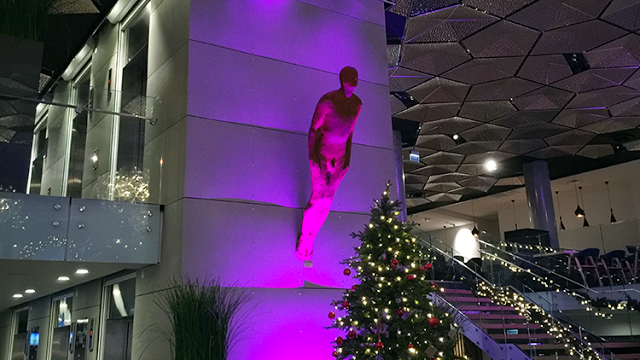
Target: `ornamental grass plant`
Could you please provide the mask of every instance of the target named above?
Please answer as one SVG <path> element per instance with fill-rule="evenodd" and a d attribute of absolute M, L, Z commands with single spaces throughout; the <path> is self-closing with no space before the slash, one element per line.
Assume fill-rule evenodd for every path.
<path fill-rule="evenodd" d="M 28 40 L 37 41 L 42 41 L 46 32 L 49 18 L 48 17 L 58 0 L 0 0 L 0 33 L 11 36 Z"/>
<path fill-rule="evenodd" d="M 171 330 L 163 335 L 170 341 L 175 360 L 226 360 L 230 350 L 239 334 L 239 327 L 251 311 L 246 306 L 251 297 L 246 292 L 234 287 L 222 287 L 219 280 L 204 281 L 185 279 L 181 282 L 172 281 L 170 288 L 162 292 L 160 299 L 156 301 L 161 310 L 169 317 Z"/>

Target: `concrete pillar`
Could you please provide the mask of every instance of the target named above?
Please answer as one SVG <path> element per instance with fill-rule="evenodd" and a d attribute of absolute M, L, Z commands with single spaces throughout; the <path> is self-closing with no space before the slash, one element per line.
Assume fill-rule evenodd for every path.
<path fill-rule="evenodd" d="M 550 181 L 548 165 L 546 161 L 539 160 L 533 162 L 524 164 L 523 169 L 525 181 L 525 186 L 529 211 L 530 222 L 534 229 L 545 230 L 549 232 L 550 243 L 553 248 L 558 248 L 558 240 Z"/>
<path fill-rule="evenodd" d="M 398 217 L 399 220 L 405 222 L 407 221 L 407 212 L 406 199 L 404 174 L 401 131 L 395 130 L 393 132 L 393 146 L 394 150 L 395 172 L 395 180 L 398 197 L 401 202 L 401 209 L 400 214 Z"/>

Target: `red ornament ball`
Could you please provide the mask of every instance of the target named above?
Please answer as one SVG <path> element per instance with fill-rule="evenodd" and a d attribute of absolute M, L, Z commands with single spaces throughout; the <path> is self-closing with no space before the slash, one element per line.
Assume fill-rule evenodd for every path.
<path fill-rule="evenodd" d="M 420 270 L 418 271 L 424 272 L 425 271 L 425 267 L 424 266 L 420 266 L 418 269 Z"/>
<path fill-rule="evenodd" d="M 407 276 L 408 280 L 413 280 L 417 277 L 413 274 L 410 274 Z"/>
<path fill-rule="evenodd" d="M 398 261 L 397 259 L 393 259 L 391 263 L 392 266 L 397 266 L 399 262 Z"/>
<path fill-rule="evenodd" d="M 357 335 L 355 331 L 354 330 L 350 330 L 347 335 L 348 338 L 350 339 L 354 339 Z"/>
<path fill-rule="evenodd" d="M 425 268 L 427 271 L 431 271 L 433 267 L 431 263 L 427 263 L 425 266 Z"/>
<path fill-rule="evenodd" d="M 347 268 L 343 271 L 344 275 L 349 276 L 351 274 L 351 270 L 348 268 Z"/>
<path fill-rule="evenodd" d="M 340 335 L 336 340 L 336 344 L 339 346 L 341 346 L 343 344 L 344 340 Z"/>
<path fill-rule="evenodd" d="M 439 319 L 435 317 L 431 317 L 428 321 L 429 325 L 434 328 L 438 326 L 440 324 L 440 320 Z"/>
<path fill-rule="evenodd" d="M 376 349 L 379 350 L 383 349 L 384 347 L 383 343 L 380 341 L 378 341 L 375 345 Z"/>
<path fill-rule="evenodd" d="M 414 346 L 411 342 L 408 346 L 409 350 L 410 349 L 414 348 Z"/>
<path fill-rule="evenodd" d="M 398 309 L 396 312 L 398 316 L 402 316 L 404 313 L 403 309 Z"/>
<path fill-rule="evenodd" d="M 349 307 L 349 303 L 346 299 L 342 304 L 343 308 L 348 309 Z"/>
<path fill-rule="evenodd" d="M 356 289 L 356 285 L 354 285 L 351 287 L 352 291 L 355 291 Z"/>
<path fill-rule="evenodd" d="M 328 315 L 328 316 L 330 319 L 334 319 L 336 315 L 332 310 Z"/>
<path fill-rule="evenodd" d="M 334 351 L 332 354 L 333 357 L 338 357 L 338 355 L 339 355 L 337 351 Z"/>

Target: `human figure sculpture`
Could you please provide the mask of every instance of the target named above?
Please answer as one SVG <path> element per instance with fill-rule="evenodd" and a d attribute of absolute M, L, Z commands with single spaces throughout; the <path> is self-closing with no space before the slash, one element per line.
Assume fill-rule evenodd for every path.
<path fill-rule="evenodd" d="M 358 83 L 358 74 L 355 68 L 348 66 L 342 69 L 340 73 L 341 88 L 327 93 L 320 98 L 315 110 L 310 127 L 308 139 L 309 163 L 311 172 L 312 192 L 310 199 L 303 212 L 302 229 L 296 244 L 296 254 L 300 260 L 309 260 L 313 253 L 313 244 L 317 234 L 329 214 L 331 205 L 337 189 L 348 169 L 350 163 L 353 132 L 356 121 L 362 107 L 362 101 L 353 93 Z"/>

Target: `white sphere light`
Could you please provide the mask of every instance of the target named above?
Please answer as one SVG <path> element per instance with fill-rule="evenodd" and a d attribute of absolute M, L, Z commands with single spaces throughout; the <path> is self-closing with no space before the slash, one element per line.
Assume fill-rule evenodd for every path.
<path fill-rule="evenodd" d="M 484 165 L 486 170 L 489 171 L 493 171 L 497 170 L 497 166 L 498 168 L 496 161 L 492 159 L 490 159 L 486 161 Z"/>

